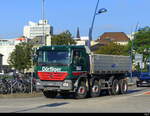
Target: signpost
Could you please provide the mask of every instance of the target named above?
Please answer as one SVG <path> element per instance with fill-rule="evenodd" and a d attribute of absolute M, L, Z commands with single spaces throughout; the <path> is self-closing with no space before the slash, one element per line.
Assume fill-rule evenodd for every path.
<path fill-rule="evenodd" d="M 140 68 L 141 69 L 145 68 L 144 67 L 143 58 L 143 54 L 135 54 L 135 63 L 137 66 L 139 62 Z"/>

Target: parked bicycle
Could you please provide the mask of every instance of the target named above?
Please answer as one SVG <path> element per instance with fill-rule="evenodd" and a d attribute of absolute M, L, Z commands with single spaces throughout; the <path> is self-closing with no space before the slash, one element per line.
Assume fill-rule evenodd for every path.
<path fill-rule="evenodd" d="M 7 94 L 11 92 L 11 89 L 10 80 L 2 79 L 0 81 L 0 94 Z"/>
<path fill-rule="evenodd" d="M 26 78 L 20 77 L 16 77 L 13 79 L 4 79 L 6 78 L 0 79 L 0 94 L 4 94 L 17 93 L 30 93 L 31 91 L 33 91 L 31 92 L 36 91 L 36 79 L 34 78 Z"/>

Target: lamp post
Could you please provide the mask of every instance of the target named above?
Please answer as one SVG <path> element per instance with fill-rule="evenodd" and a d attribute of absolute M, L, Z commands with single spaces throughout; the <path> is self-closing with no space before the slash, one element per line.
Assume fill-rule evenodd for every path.
<path fill-rule="evenodd" d="M 91 43 L 91 40 L 92 40 L 92 31 L 93 31 L 93 26 L 94 26 L 95 17 L 96 17 L 96 15 L 107 12 L 107 9 L 104 8 L 101 8 L 101 9 L 97 10 L 98 9 L 99 0 L 97 1 L 96 8 L 95 8 L 95 12 L 94 12 L 93 20 L 92 21 L 91 27 L 89 28 L 89 44 L 88 44 L 88 47 L 90 48 L 91 45 L 90 43 Z M 97 11 L 99 11 L 97 12 Z"/>
<path fill-rule="evenodd" d="M 134 33 L 133 37 L 131 41 L 131 55 L 130 53 L 131 61 L 131 67 L 130 72 L 131 70 L 130 74 L 131 82 L 133 82 L 133 77 L 132 79 L 133 76 L 132 71 L 132 67 L 133 63 L 132 60 L 134 53 L 133 55 L 134 47 L 134 41 L 132 40 L 136 39 L 136 37 L 135 33 Z M 138 22 L 135 28 L 135 32 L 136 32 L 137 32 L 139 24 L 139 22 Z M 132 32 L 131 35 L 132 37 Z"/>

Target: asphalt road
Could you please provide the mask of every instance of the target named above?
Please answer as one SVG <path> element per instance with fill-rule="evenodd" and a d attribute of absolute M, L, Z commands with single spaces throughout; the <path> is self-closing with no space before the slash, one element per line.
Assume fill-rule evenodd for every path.
<path fill-rule="evenodd" d="M 108 96 L 105 95 L 95 98 L 81 99 L 77 100 L 70 97 L 66 99 L 62 98 L 63 97 L 58 97 L 54 99 L 48 99 L 43 96 L 39 97 L 23 98 L 1 98 L 0 101 L 0 112 L 14 113 L 33 112 L 31 113 L 38 112 L 47 112 L 51 113 L 60 112 L 74 112 L 86 112 L 84 113 L 91 112 L 109 113 L 116 112 L 122 113 L 127 112 L 139 113 L 140 112 L 145 113 L 150 112 L 150 88 L 146 87 L 142 87 L 138 88 L 134 87 L 130 87 L 128 93 L 124 95 Z"/>

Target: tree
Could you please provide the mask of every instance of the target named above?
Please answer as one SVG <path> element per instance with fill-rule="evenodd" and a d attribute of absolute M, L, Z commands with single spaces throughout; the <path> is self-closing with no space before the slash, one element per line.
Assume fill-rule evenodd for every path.
<path fill-rule="evenodd" d="M 69 45 L 76 44 L 75 40 L 73 40 L 73 38 L 70 32 L 68 31 L 64 31 L 66 32 L 63 32 L 57 35 L 53 35 L 52 38 L 52 45 Z"/>
<path fill-rule="evenodd" d="M 24 73 L 24 69 L 25 69 L 29 70 L 27 69 L 31 68 L 32 64 L 32 58 L 31 60 L 32 56 L 31 58 L 32 52 L 32 48 L 33 46 L 31 44 L 23 42 L 24 43 L 21 43 L 17 45 L 16 45 L 14 50 L 11 54 L 8 61 L 11 67 L 15 68 L 16 69 L 20 72 Z"/>
<path fill-rule="evenodd" d="M 135 51 L 135 53 L 143 54 L 144 63 L 146 64 L 147 61 L 150 56 L 150 27 L 146 26 L 147 27 L 141 28 L 139 29 L 138 32 L 135 33 L 133 43 L 133 48 Z"/>
<path fill-rule="evenodd" d="M 113 42 L 110 42 L 108 45 L 100 47 L 99 49 L 94 52 L 94 53 L 99 54 L 103 54 L 116 55 L 128 55 L 128 46 L 125 46 L 117 44 Z"/>
<path fill-rule="evenodd" d="M 135 33 L 134 37 L 135 37 L 133 41 L 133 45 L 135 46 L 133 46 L 135 51 L 138 53 L 143 53 L 145 49 L 149 49 L 150 47 L 150 27 L 145 27 L 140 29 L 139 29 L 137 33 Z"/>

